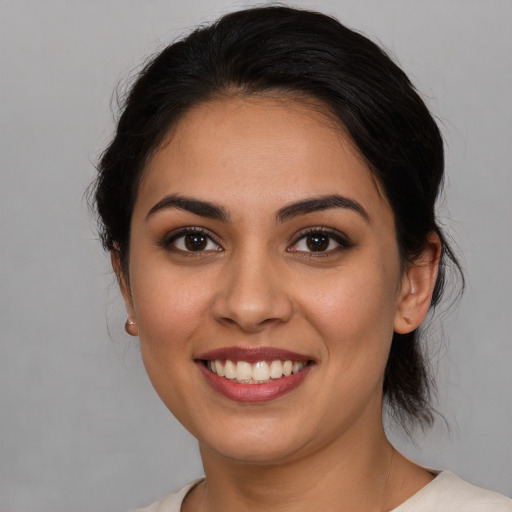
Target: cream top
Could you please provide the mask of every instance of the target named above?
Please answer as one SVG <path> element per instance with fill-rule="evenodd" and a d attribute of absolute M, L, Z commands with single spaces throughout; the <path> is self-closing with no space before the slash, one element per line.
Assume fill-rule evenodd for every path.
<path fill-rule="evenodd" d="M 477 487 L 461 479 L 449 471 L 442 471 L 427 485 L 399 506 L 389 512 L 512 512 L 512 500 L 500 494 Z M 190 489 L 203 480 L 199 478 L 176 493 L 170 494 L 145 508 L 139 509 L 134 512 L 180 512 L 182 502 Z"/>

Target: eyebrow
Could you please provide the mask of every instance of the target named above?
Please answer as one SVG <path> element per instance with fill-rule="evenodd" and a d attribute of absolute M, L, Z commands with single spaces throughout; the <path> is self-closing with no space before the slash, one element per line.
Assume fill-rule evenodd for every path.
<path fill-rule="evenodd" d="M 311 198 L 292 203 L 282 208 L 277 212 L 276 217 L 277 222 L 282 223 L 292 219 L 298 216 L 334 208 L 344 208 L 355 212 L 361 216 L 365 221 L 370 222 L 369 215 L 361 204 L 354 200 L 337 194 Z M 228 211 L 223 207 L 214 203 L 204 200 L 171 194 L 163 198 L 150 209 L 146 217 L 148 218 L 160 211 L 173 208 L 190 212 L 199 216 L 205 217 L 225 222 L 228 222 L 230 218 Z"/>
<path fill-rule="evenodd" d="M 344 208 L 355 212 L 361 216 L 366 222 L 370 223 L 370 218 L 367 212 L 361 204 L 354 200 L 337 194 L 329 195 L 312 198 L 297 202 L 288 205 L 279 210 L 276 216 L 277 221 L 282 223 L 295 217 L 319 211 L 336 208 Z"/>
<path fill-rule="evenodd" d="M 165 197 L 153 206 L 149 211 L 146 218 L 148 218 L 162 210 L 173 208 L 186 211 L 200 216 L 222 221 L 226 222 L 229 220 L 229 216 L 226 210 L 222 206 L 206 201 L 172 194 Z"/>

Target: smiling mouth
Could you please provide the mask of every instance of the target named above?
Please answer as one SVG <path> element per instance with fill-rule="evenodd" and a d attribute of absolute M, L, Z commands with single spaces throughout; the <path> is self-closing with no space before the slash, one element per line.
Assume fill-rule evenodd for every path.
<path fill-rule="evenodd" d="M 203 362 L 209 371 L 221 377 L 231 381 L 243 384 L 263 384 L 272 382 L 301 372 L 311 361 L 276 360 L 266 361 L 257 361 L 253 363 L 241 360 L 237 361 L 225 360 L 215 359 L 217 360 L 204 360 Z"/>

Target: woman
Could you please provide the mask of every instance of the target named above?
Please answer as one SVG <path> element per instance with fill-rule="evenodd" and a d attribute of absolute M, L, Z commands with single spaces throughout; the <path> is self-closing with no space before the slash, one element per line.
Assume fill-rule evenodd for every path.
<path fill-rule="evenodd" d="M 171 512 L 230 510 L 409 511 L 512 510 L 511 500 L 472 486 L 448 472 L 436 472 L 418 466 L 398 453 L 385 437 L 382 421 L 383 402 L 404 427 L 416 422 L 426 426 L 432 422 L 429 380 L 417 333 L 428 312 L 441 299 L 446 265 L 457 263 L 435 219 L 434 207 L 443 176 L 443 144 L 438 128 L 404 73 L 375 44 L 324 15 L 281 7 L 268 7 L 234 13 L 170 46 L 145 67 L 130 92 L 114 139 L 100 160 L 96 199 L 104 245 L 109 250 L 127 308 L 126 331 L 140 338 L 143 361 L 155 389 L 169 409 L 198 440 L 206 477 L 147 509 Z"/>

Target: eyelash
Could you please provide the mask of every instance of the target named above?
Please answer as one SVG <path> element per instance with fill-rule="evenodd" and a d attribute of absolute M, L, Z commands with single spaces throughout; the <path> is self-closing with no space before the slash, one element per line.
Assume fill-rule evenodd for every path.
<path fill-rule="evenodd" d="M 297 252 L 307 257 L 325 257 L 353 247 L 353 245 L 345 235 L 331 228 L 323 227 L 316 227 L 312 228 L 307 228 L 298 233 L 293 243 L 287 249 L 288 252 Z M 313 235 L 321 235 L 327 237 L 329 246 L 333 240 L 338 245 L 334 248 L 321 251 L 298 251 L 292 247 L 296 247 L 301 241 L 305 241 L 308 237 Z"/>
<path fill-rule="evenodd" d="M 182 228 L 177 231 L 173 232 L 168 235 L 161 241 L 160 245 L 170 252 L 174 252 L 191 256 L 198 256 L 202 253 L 213 251 L 218 251 L 223 250 L 221 246 L 215 239 L 212 233 L 203 228 L 197 227 L 185 227 L 187 228 Z M 182 249 L 176 246 L 176 241 L 188 235 L 195 235 L 202 235 L 207 239 L 206 242 L 208 244 L 213 242 L 217 247 L 217 249 L 197 250 L 197 251 Z"/>
<path fill-rule="evenodd" d="M 351 248 L 353 245 L 346 236 L 331 228 L 322 227 L 306 228 L 294 236 L 294 242 L 287 247 L 287 252 L 298 253 L 306 257 L 324 257 Z M 171 233 L 164 238 L 159 244 L 168 251 L 183 254 L 189 256 L 199 256 L 207 252 L 223 250 L 222 246 L 216 240 L 214 235 L 209 231 L 203 228 L 197 227 L 187 227 Z M 313 251 L 297 250 L 296 248 L 299 243 L 306 240 L 308 236 L 317 235 L 326 236 L 328 245 L 327 250 Z M 175 242 L 186 236 L 195 234 L 203 235 L 206 239 L 206 247 L 195 251 L 177 247 Z M 217 249 L 207 249 L 209 243 L 215 244 Z M 336 247 L 329 249 L 328 248 L 332 241 L 336 242 Z"/>

